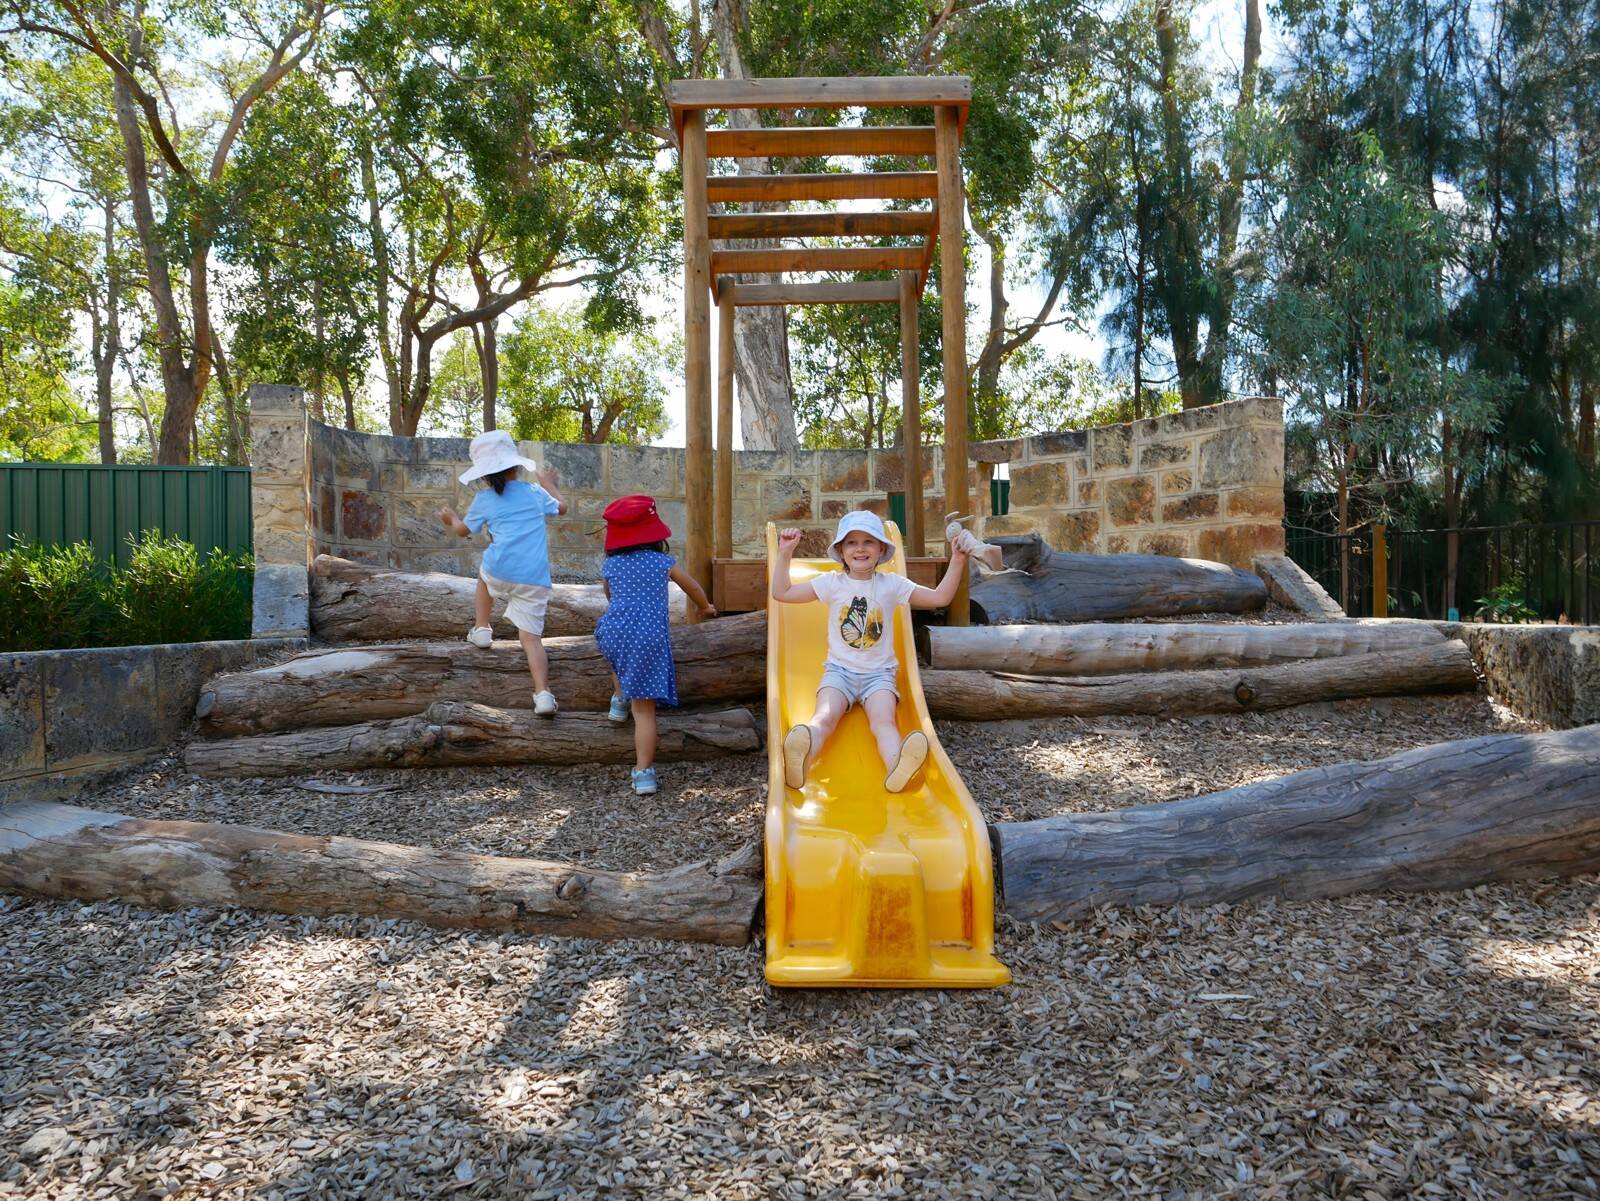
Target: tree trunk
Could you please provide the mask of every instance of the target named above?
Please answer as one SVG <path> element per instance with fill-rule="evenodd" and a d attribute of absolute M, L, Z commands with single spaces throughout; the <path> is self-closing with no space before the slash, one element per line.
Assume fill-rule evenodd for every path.
<path fill-rule="evenodd" d="M 186 753 L 186 766 L 196 774 L 238 777 L 294 775 L 310 771 L 347 771 L 380 768 L 542 764 L 633 764 L 635 753 L 633 730 L 600 714 L 564 713 L 554 720 L 538 718 L 528 710 L 504 710 L 468 703 L 441 700 L 418 716 L 233 739 L 192 741 Z M 761 740 L 753 716 L 744 708 L 717 712 L 680 714 L 670 710 L 659 715 L 657 758 L 664 761 L 701 760 L 760 750 Z"/>
<path fill-rule="evenodd" d="M 1033 676 L 993 672 L 926 670 L 921 677 L 931 715 L 940 719 L 995 720 L 1014 718 L 1153 714 L 1163 716 L 1264 711 L 1308 703 L 1366 697 L 1456 692 L 1476 688 L 1477 677 L 1469 650 L 1460 640 L 1430 646 L 1295 662 L 1266 667 L 1079 677 Z"/>
<path fill-rule="evenodd" d="M 311 566 L 310 620 L 314 635 L 329 642 L 388 641 L 405 638 L 451 638 L 461 636 L 474 622 L 475 579 L 443 573 L 407 573 L 366 566 L 333 556 L 319 555 Z M 600 585 L 554 584 L 546 616 L 545 637 L 590 635 L 609 604 Z M 676 585 L 669 582 L 669 617 L 674 624 L 686 621 L 686 598 Z M 517 629 L 501 615 L 493 619 L 496 638 L 517 639 Z"/>
<path fill-rule="evenodd" d="M 1553 733 L 1496 735 L 1420 748 L 1368 763 L 1344 763 L 1204 796 L 1104 813 L 1072 815 L 994 826 L 1007 914 L 1027 921 L 1070 922 L 1101 906 L 1233 903 L 1263 897 L 1315 899 L 1382 889 L 1417 891 L 1469 888 L 1488 883 L 1589 873 L 1600 869 L 1600 725 Z"/>
<path fill-rule="evenodd" d="M 98 434 L 101 464 L 115 465 L 117 461 L 114 418 L 113 375 L 116 360 L 121 353 L 120 307 L 122 302 L 120 273 L 116 265 L 116 209 L 114 201 L 107 199 L 103 204 L 104 224 L 104 247 L 106 278 L 105 315 L 103 329 L 97 330 L 94 340 L 94 361 L 98 418 Z"/>
<path fill-rule="evenodd" d="M 0 889 L 27 895 L 88 901 L 113 900 L 165 909 L 235 906 L 291 914 L 352 914 L 421 921 L 438 927 L 596 938 L 660 938 L 744 946 L 762 893 L 760 854 L 751 846 L 726 858 L 656 873 L 597 871 L 566 863 L 445 851 L 349 838 L 302 835 L 215 823 L 147 820 L 43 801 L 19 801 L 6 806 L 0 833 Z"/>
<path fill-rule="evenodd" d="M 419 714 L 435 701 L 456 700 L 512 708 L 532 707 L 532 688 L 525 657 L 516 644 L 483 649 L 455 642 L 324 650 L 303 654 L 273 667 L 220 677 L 203 689 L 196 709 L 202 733 L 210 737 L 261 733 L 321 725 L 334 725 Z M 765 687 L 766 624 L 764 611 L 673 628 L 671 638 L 679 694 L 698 703 L 749 702 L 763 698 Z M 565 711 L 603 711 L 612 693 L 609 666 L 592 637 L 546 638 L 551 687 Z"/>
<path fill-rule="evenodd" d="M 788 451 L 799 448 L 794 412 L 785 308 L 778 306 L 751 306 L 738 309 L 735 316 L 735 365 L 742 441 L 745 449 Z M 715 0 L 711 16 L 724 78 L 738 80 L 748 78 L 738 47 L 738 16 L 732 0 Z M 760 128 L 761 122 L 755 109 L 730 109 L 727 114 L 730 127 L 738 129 Z M 736 159 L 736 169 L 740 175 L 764 175 L 770 173 L 767 159 Z M 772 241 L 734 240 L 726 244 L 731 248 L 760 248 L 775 245 Z M 771 283 L 779 278 L 774 274 L 740 276 L 745 283 Z M 783 206 L 755 206 L 749 212 Z"/>
<path fill-rule="evenodd" d="M 483 416 L 483 431 L 487 432 L 497 428 L 498 361 L 497 318 L 491 317 L 482 323 L 481 335 L 475 333 L 479 353 Z"/>
<path fill-rule="evenodd" d="M 1095 555 L 1054 551 L 1037 534 L 997 536 L 988 541 L 1003 548 L 1006 567 L 1019 569 L 979 579 L 971 585 L 972 620 L 984 624 L 1090 621 L 1143 616 L 1167 616 L 1207 612 L 1242 612 L 1261 608 L 1267 600 L 1267 588 L 1258 576 L 1223 564 L 1157 555 Z"/>
<path fill-rule="evenodd" d="M 1373 653 L 1441 644 L 1446 637 L 1433 627 L 1419 624 L 1305 623 L 1282 625 L 1215 624 L 1104 624 L 928 627 L 929 663 L 939 670 L 971 669 L 1045 675 L 1100 675 L 1130 672 L 1250 666 Z"/>

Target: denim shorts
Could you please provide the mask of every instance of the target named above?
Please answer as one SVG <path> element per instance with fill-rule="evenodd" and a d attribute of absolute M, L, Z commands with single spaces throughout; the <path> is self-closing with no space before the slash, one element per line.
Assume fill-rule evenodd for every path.
<path fill-rule="evenodd" d="M 896 682 L 897 666 L 891 666 L 876 670 L 863 672 L 851 671 L 829 663 L 825 668 L 818 688 L 832 688 L 842 693 L 850 704 L 862 702 L 874 693 L 880 691 L 889 691 L 898 699 L 899 695 Z"/>

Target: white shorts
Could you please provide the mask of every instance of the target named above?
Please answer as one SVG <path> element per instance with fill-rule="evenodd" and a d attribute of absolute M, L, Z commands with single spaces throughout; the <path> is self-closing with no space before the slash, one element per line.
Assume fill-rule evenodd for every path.
<path fill-rule="evenodd" d="M 852 705 L 863 702 L 874 693 L 887 690 L 898 699 L 897 676 L 898 665 L 863 672 L 853 671 L 825 662 L 825 668 L 819 684 L 819 694 L 822 688 L 832 688 L 844 695 L 848 703 Z"/>
<path fill-rule="evenodd" d="M 539 637 L 543 634 L 546 613 L 552 589 L 547 586 L 505 581 L 480 570 L 480 576 L 492 598 L 505 602 L 505 616 L 520 630 Z"/>

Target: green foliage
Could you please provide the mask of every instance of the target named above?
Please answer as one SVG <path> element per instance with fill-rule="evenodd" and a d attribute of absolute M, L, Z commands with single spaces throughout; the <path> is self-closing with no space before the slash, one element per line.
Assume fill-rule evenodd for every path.
<path fill-rule="evenodd" d="M 94 444 L 93 421 L 74 397 L 67 376 L 72 362 L 70 312 L 46 286 L 6 279 L 0 272 L 0 459 L 81 461 L 89 457 Z"/>
<path fill-rule="evenodd" d="M 680 371 L 681 350 L 642 330 L 627 335 L 591 325 L 584 315 L 571 309 L 529 306 L 502 343 L 499 401 L 511 412 L 516 437 L 531 440 L 637 444 L 650 443 L 667 429 L 665 377 Z"/>
<path fill-rule="evenodd" d="M 249 556 L 232 556 L 213 550 L 202 558 L 191 544 L 148 530 L 142 537 L 131 537 L 128 565 L 120 569 L 98 560 L 89 542 L 54 548 L 20 542 L 0 553 L 0 652 L 248 638 L 250 634 L 252 562 Z"/>
<path fill-rule="evenodd" d="M 1515 574 L 1491 589 L 1488 596 L 1478 598 L 1475 618 L 1480 621 L 1511 624 L 1538 621 L 1538 612 L 1525 603 L 1525 582 L 1520 574 Z"/>

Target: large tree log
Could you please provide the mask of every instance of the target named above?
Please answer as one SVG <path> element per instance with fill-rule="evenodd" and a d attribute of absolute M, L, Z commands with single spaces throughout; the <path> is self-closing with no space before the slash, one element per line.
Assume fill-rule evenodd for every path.
<path fill-rule="evenodd" d="M 995 826 L 1006 910 L 1011 916 L 1033 921 L 1072 921 L 1101 906 L 1188 903 L 1202 905 L 1264 897 L 1324 898 L 1377 889 L 1434 890 L 1600 870 L 1600 724 L 1557 733 L 1491 736 L 1425 747 L 1368 763 L 1345 763 L 1199 797 L 1111 812 L 1065 816 Z"/>
<path fill-rule="evenodd" d="M 385 641 L 407 638 L 461 638 L 473 622 L 476 579 L 441 573 L 406 573 L 362 565 L 336 556 L 319 555 L 312 564 L 310 614 L 312 633 L 330 642 Z M 555 584 L 546 615 L 546 637 L 590 635 L 608 603 L 600 585 Z M 674 624 L 685 621 L 686 598 L 676 585 L 669 584 L 669 618 Z M 515 639 L 518 631 L 501 613 L 492 621 L 496 637 Z"/>
<path fill-rule="evenodd" d="M 202 733 L 208 736 L 240 735 L 324 725 L 337 725 L 417 714 L 438 700 L 468 701 L 505 708 L 532 707 L 532 690 L 525 657 L 515 643 L 480 650 L 462 642 L 333 649 L 308 653 L 272 667 L 216 678 L 201 693 L 196 710 Z M 692 703 L 749 702 L 764 696 L 766 635 L 764 611 L 673 628 L 671 637 L 680 697 Z M 564 710 L 604 710 L 611 694 L 609 667 L 592 637 L 545 639 L 551 686 Z"/>
<path fill-rule="evenodd" d="M 1356 655 L 1254 668 L 1081 677 L 1028 676 L 974 671 L 926 670 L 921 676 L 929 708 L 934 718 L 984 720 L 1031 717 L 1142 714 L 1166 716 L 1270 710 L 1304 703 L 1362 697 L 1450 692 L 1472 689 L 1478 683 L 1469 651 L 1459 640 L 1383 654 Z"/>
<path fill-rule="evenodd" d="M 469 854 L 339 837 L 309 836 L 215 823 L 146 820 L 48 802 L 18 801 L 0 807 L 0 889 L 42 897 L 124 901 L 167 909 L 234 905 L 292 914 L 354 914 L 418 920 L 442 927 L 603 938 L 658 938 L 745 945 L 762 891 L 761 858 L 754 844 L 723 860 L 657 873 L 607 872 L 556 862 Z"/>
<path fill-rule="evenodd" d="M 1037 534 L 990 537 L 987 541 L 1002 548 L 1005 564 L 1014 570 L 975 580 L 971 586 L 972 620 L 981 624 L 1088 621 L 1147 616 L 1168 616 L 1208 612 L 1243 612 L 1263 607 L 1267 598 L 1267 587 L 1258 576 L 1216 562 L 1156 555 L 1100 555 L 1054 551 Z"/>
<path fill-rule="evenodd" d="M 1071 625 L 1039 625 L 926 627 L 930 663 L 934 668 L 995 670 L 1043 675 L 1100 675 L 1120 672 L 1235 667 L 1405 649 L 1442 643 L 1446 637 L 1430 626 L 1366 623 L 1258 625 L 1239 623 L 1086 623 Z"/>
<path fill-rule="evenodd" d="M 632 763 L 635 751 L 632 727 L 612 724 L 603 714 L 572 713 L 551 721 L 534 716 L 530 710 L 506 710 L 468 703 L 445 701 L 432 703 L 422 715 L 371 722 L 233 739 L 195 740 L 185 752 L 188 769 L 203 775 L 278 776 L 304 772 L 394 767 L 435 767 L 465 765 Z M 734 709 L 719 712 L 678 714 L 669 710 L 659 715 L 657 758 L 664 760 L 699 760 L 754 751 L 762 746 L 755 720 L 748 709 Z"/>

